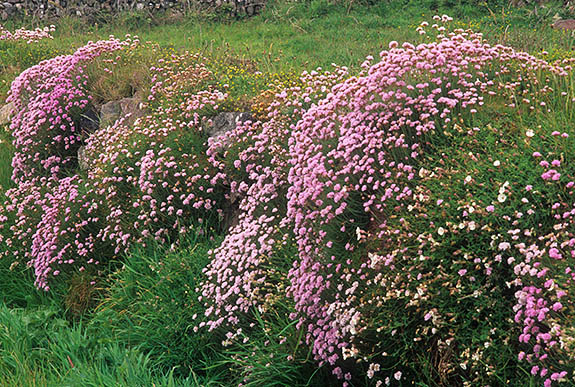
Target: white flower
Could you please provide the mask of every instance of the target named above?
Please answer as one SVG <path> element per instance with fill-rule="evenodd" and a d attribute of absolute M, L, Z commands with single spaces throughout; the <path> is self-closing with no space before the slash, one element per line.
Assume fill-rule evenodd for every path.
<path fill-rule="evenodd" d="M 525 134 L 526 134 L 526 136 L 531 138 L 532 137 L 533 137 L 535 133 L 534 132 L 534 131 L 530 129 L 528 130 L 527 130 Z"/>
<path fill-rule="evenodd" d="M 356 233 L 357 239 L 359 242 L 362 238 L 362 230 L 358 227 L 356 229 Z"/>
<path fill-rule="evenodd" d="M 500 166 L 500 162 L 499 160 L 495 160 L 493 163 L 493 166 L 498 167 Z"/>
<path fill-rule="evenodd" d="M 502 203 L 506 201 L 507 197 L 505 194 L 501 193 L 500 193 L 497 198 L 500 203 Z"/>
<path fill-rule="evenodd" d="M 394 373 L 394 378 L 399 381 L 401 379 L 402 373 L 401 371 L 396 371 L 398 372 Z"/>
<path fill-rule="evenodd" d="M 437 231 L 439 235 L 443 235 L 445 233 L 445 229 L 443 227 L 439 227 Z"/>

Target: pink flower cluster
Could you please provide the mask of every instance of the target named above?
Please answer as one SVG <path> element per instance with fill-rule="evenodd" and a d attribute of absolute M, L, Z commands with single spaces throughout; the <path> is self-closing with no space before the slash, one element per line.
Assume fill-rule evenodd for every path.
<path fill-rule="evenodd" d="M 75 264 L 75 268 L 82 271 L 127 250 L 133 242 L 143 242 L 151 237 L 163 241 L 176 236 L 194 222 L 200 222 L 222 206 L 218 202 L 224 195 L 217 192 L 221 174 L 207 162 L 203 127 L 206 123 L 200 113 L 203 109 L 210 113 L 227 97 L 225 93 L 203 87 L 196 93 L 192 91 L 155 95 L 164 102 L 132 125 L 124 124 L 124 118 L 108 127 L 102 127 L 94 133 L 87 133 L 81 123 L 91 108 L 86 66 L 99 59 L 109 63 L 108 55 L 138 42 L 129 40 L 110 39 L 86 45 L 71 55 L 57 57 L 26 70 L 14 81 L 9 99 L 14 102 L 17 113 L 11 124 L 15 154 L 13 160 L 13 180 L 19 186 L 6 192 L 7 200 L 0 209 L 1 228 L 9 230 L 1 241 L 11 247 L 4 254 L 12 254 L 16 261 L 23 260 L 34 268 L 37 287 L 49 290 L 48 278 L 59 275 L 63 268 L 62 264 Z M 190 70 L 181 71 L 198 82 L 208 83 L 211 73 L 191 59 Z M 176 58 L 164 68 L 156 68 L 158 82 L 172 82 L 168 69 L 181 65 Z M 78 150 L 83 143 L 89 171 L 77 175 Z"/>
<path fill-rule="evenodd" d="M 249 141 L 251 145 L 238 154 L 224 151 L 229 164 L 244 172 L 237 181 L 231 180 L 232 189 L 242 196 L 240 222 L 213 253 L 213 261 L 206 269 L 207 280 L 201 289 L 209 320 L 199 324 L 214 329 L 223 325 L 232 328 L 246 321 L 251 307 L 263 312 L 271 308 L 280 289 L 295 302 L 296 313 L 292 315 L 306 332 L 305 338 L 318 362 L 331 365 L 334 374 L 346 384 L 353 376 L 348 359 L 362 359 L 373 356 L 373 348 L 362 354 L 365 337 L 379 330 L 372 306 L 389 300 L 390 279 L 382 273 L 393 273 L 398 259 L 407 249 L 388 251 L 384 247 L 394 245 L 396 236 L 404 233 L 407 222 L 402 218 L 397 222 L 390 221 L 426 200 L 418 184 L 421 161 L 437 132 L 458 129 L 451 121 L 453 116 L 465 114 L 472 118 L 489 98 L 508 98 L 507 107 L 516 108 L 517 95 L 532 93 L 532 100 L 541 99 L 552 92 L 550 86 L 539 84 L 539 72 L 545 72 L 554 77 L 564 77 L 570 68 L 555 66 L 508 47 L 486 43 L 481 35 L 459 30 L 441 37 L 435 42 L 418 45 L 391 43 L 390 49 L 380 54 L 381 61 L 372 65 L 373 58 L 368 58 L 360 75 L 350 78 L 345 74 L 332 79 L 347 79 L 330 85 L 313 80 L 286 101 L 289 90 L 277 94 L 278 103 L 271 108 L 269 121 L 244 124 L 212 146 L 212 159 L 225 144 Z M 290 231 L 297 242 L 299 253 L 287 278 L 281 276 L 274 252 L 290 238 Z M 532 312 L 543 318 L 549 311 L 557 312 L 561 306 L 556 302 L 551 304 L 522 297 L 524 304 L 536 305 Z M 549 334 L 537 337 L 537 353 L 541 352 L 544 342 L 552 346 L 559 342 Z M 498 260 L 484 262 L 486 276 L 491 275 Z M 458 277 L 476 281 L 467 269 L 457 269 Z M 440 325 L 441 317 L 428 312 L 425 319 Z M 477 222 L 467 221 L 461 224 L 471 232 L 477 229 Z M 560 174 L 554 170 L 542 175 L 558 182 Z M 305 95 L 315 89 L 326 93 L 323 98 Z M 371 363 L 370 378 L 375 377 L 379 364 Z M 565 376 L 560 371 L 550 374 L 549 381 Z M 498 198 L 503 203 L 509 189 L 504 187 Z M 475 210 L 470 205 L 462 214 L 466 217 Z M 283 198 L 287 199 L 286 216 L 282 214 Z M 415 240 L 429 236 L 406 234 Z M 400 289 L 398 294 L 410 295 L 408 289 Z M 440 236 L 448 231 L 440 227 L 437 232 Z M 487 212 L 495 212 L 495 206 L 489 205 Z M 470 175 L 464 184 L 472 184 Z M 284 126 L 293 119 L 289 130 Z M 421 261 L 429 259 L 419 253 Z M 473 264 L 484 261 L 476 257 Z"/>
<path fill-rule="evenodd" d="M 321 100 L 329 89 L 349 76 L 347 69 L 335 67 L 333 71 L 321 73 L 315 71 L 303 74 L 299 86 L 279 91 L 268 111 L 268 119 L 264 122 L 247 122 L 211 141 L 207 154 L 213 165 L 226 172 L 226 178 L 231 190 L 229 200 L 233 197 L 240 197 L 238 223 L 230 229 L 220 247 L 214 250 L 212 260 L 204 271 L 207 278 L 200 290 L 202 294 L 201 300 L 206 304 L 208 321 L 200 323 L 202 327 L 206 325 L 212 330 L 222 326 L 230 327 L 239 323 L 252 308 L 257 308 L 261 313 L 271 308 L 278 295 L 278 287 L 285 286 L 286 277 L 282 273 L 282 258 L 276 256 L 275 251 L 293 237 L 289 231 L 291 227 L 290 220 L 285 217 L 285 199 L 288 187 L 287 176 L 290 165 L 290 156 L 287 145 L 292 131 L 290 122 L 297 122 L 311 102 Z"/>
<path fill-rule="evenodd" d="M 12 164 L 13 168 L 13 180 L 17 183 L 40 176 L 56 177 L 61 175 L 63 169 L 72 167 L 76 160 L 76 151 L 81 144 L 82 128 L 80 122 L 90 103 L 91 98 L 86 91 L 87 77 L 83 71 L 87 63 L 104 54 L 119 50 L 129 44 L 116 39 L 87 44 L 70 55 L 63 55 L 43 62 L 26 70 L 13 82 L 8 100 L 14 102 L 16 114 L 12 121 L 11 127 L 16 151 Z"/>
<path fill-rule="evenodd" d="M 12 248 L 5 254 L 13 254 L 16 260 L 23 259 L 34 268 L 37 286 L 48 290 L 48 274 L 57 275 L 60 271 L 52 267 L 57 264 L 72 263 L 78 258 L 85 258 L 94 251 L 93 237 L 87 233 L 88 225 L 99 220 L 89 214 L 94 210 L 80 201 L 87 196 L 78 192 L 81 179 L 67 176 L 76 164 L 76 153 L 81 144 L 82 128 L 79 124 L 91 101 L 86 92 L 87 77 L 83 73 L 87 64 L 101 56 L 121 49 L 130 43 L 111 39 L 89 44 L 77 50 L 74 54 L 61 56 L 45 61 L 24 71 L 13 83 L 8 100 L 14 102 L 16 114 L 10 126 L 15 152 L 12 162 L 13 170 L 12 180 L 19 186 L 6 192 L 7 201 L 0 209 L 0 216 L 13 222 L 5 222 L 0 227 L 11 230 L 4 242 Z"/>
<path fill-rule="evenodd" d="M 23 41 L 29 44 L 37 42 L 43 39 L 53 39 L 52 33 L 55 31 L 55 26 L 52 25 L 48 27 L 41 28 L 37 28 L 34 30 L 29 30 L 21 28 L 11 32 L 5 28 L 0 24 L 0 41 Z"/>

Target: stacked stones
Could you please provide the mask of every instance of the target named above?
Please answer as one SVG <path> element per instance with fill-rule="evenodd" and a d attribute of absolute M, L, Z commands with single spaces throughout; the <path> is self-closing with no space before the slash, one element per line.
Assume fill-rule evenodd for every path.
<path fill-rule="evenodd" d="M 216 9 L 225 6 L 233 16 L 244 14 L 250 16 L 258 13 L 263 7 L 265 0 L 0 0 L 0 19 L 5 20 L 18 16 L 28 16 L 42 19 L 58 17 L 64 15 L 89 16 L 99 13 L 114 13 L 128 10 L 149 11 L 170 10 L 180 13 L 196 7 L 212 8 Z"/>
<path fill-rule="evenodd" d="M 6 20 L 21 12 L 23 8 L 23 2 L 20 0 L 6 0 L 0 3 L 0 17 L 2 20 Z"/>

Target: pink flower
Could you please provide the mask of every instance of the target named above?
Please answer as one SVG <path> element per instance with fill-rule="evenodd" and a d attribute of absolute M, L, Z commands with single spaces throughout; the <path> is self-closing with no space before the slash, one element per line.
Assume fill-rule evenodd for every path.
<path fill-rule="evenodd" d="M 551 258 L 559 260 L 562 259 L 562 255 L 561 254 L 557 248 L 550 248 L 549 251 L 549 255 Z"/>

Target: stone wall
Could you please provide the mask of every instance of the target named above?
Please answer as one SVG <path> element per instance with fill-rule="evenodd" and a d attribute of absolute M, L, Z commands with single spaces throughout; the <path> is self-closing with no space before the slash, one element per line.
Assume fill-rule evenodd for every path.
<path fill-rule="evenodd" d="M 128 10 L 149 11 L 154 12 L 164 10 L 171 10 L 177 12 L 185 12 L 191 9 L 201 7 L 214 9 L 219 8 L 233 15 L 244 14 L 250 16 L 258 13 L 263 7 L 265 0 L 0 0 L 0 19 L 5 20 L 15 17 L 33 17 L 41 19 L 54 18 L 65 15 L 89 16 L 101 13 L 115 13 Z"/>

